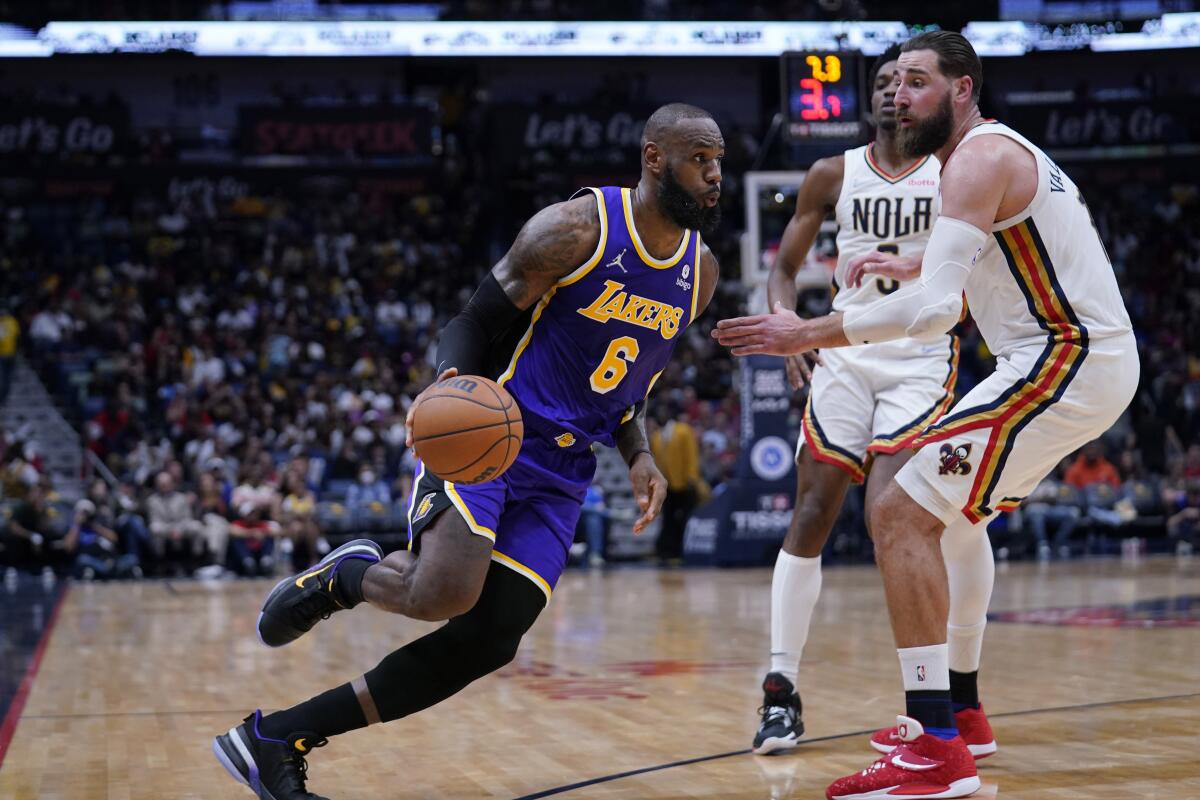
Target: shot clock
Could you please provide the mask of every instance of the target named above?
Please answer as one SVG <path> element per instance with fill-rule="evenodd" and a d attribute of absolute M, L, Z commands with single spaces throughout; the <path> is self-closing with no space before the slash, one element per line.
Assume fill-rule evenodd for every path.
<path fill-rule="evenodd" d="M 802 51 L 784 53 L 781 58 L 783 102 L 788 138 L 797 143 L 856 143 L 861 133 L 863 105 L 862 58 L 858 52 Z"/>

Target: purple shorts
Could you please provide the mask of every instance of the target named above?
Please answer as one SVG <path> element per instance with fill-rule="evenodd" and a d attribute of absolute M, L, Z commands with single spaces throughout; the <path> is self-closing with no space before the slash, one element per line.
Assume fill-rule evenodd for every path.
<path fill-rule="evenodd" d="M 557 445 L 528 436 L 514 464 L 498 479 L 474 485 L 453 484 L 437 478 L 420 463 L 408 505 L 409 549 L 419 549 L 419 537 L 424 528 L 445 509 L 453 506 L 475 534 L 486 537 L 494 543 L 492 560 L 511 568 L 533 581 L 549 598 L 566 564 L 583 500 L 595 470 L 595 459 L 590 450 L 582 452 L 555 452 Z"/>

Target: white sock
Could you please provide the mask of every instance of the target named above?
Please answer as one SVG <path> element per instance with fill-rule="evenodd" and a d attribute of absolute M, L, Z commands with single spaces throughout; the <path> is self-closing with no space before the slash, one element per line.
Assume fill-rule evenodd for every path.
<path fill-rule="evenodd" d="M 807 558 L 792 555 L 780 549 L 773 573 L 771 599 L 771 671 L 781 673 L 796 685 L 800 659 L 807 639 L 811 620 L 821 587 L 821 557 Z"/>
<path fill-rule="evenodd" d="M 901 665 L 905 691 L 949 691 L 948 644 L 939 644 L 908 648 L 902 648 L 897 650 Z"/>
<path fill-rule="evenodd" d="M 979 669 L 986 617 L 994 582 L 994 564 L 992 551 L 986 531 L 986 521 L 973 525 L 961 518 L 946 529 L 941 542 L 949 582 L 950 600 L 948 624 L 949 668 L 957 672 L 975 672 Z"/>

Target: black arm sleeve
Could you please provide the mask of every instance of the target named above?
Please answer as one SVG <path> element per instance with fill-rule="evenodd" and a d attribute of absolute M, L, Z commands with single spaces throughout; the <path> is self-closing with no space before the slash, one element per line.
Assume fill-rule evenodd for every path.
<path fill-rule="evenodd" d="M 481 375 L 486 368 L 488 353 L 491 346 L 521 315 L 521 310 L 511 301 L 494 275 L 490 273 L 480 285 L 465 308 L 445 326 L 440 335 L 436 355 L 437 362 L 436 374 L 455 366 L 462 375 Z"/>

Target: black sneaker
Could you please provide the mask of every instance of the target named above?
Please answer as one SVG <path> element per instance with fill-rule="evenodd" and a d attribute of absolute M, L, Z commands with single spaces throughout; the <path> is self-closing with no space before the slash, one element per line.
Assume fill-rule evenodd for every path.
<path fill-rule="evenodd" d="M 284 740 L 265 737 L 260 733 L 261 711 L 255 711 L 238 726 L 214 738 L 212 747 L 217 758 L 231 776 L 251 789 L 262 800 L 329 800 L 305 790 L 307 765 L 304 755 L 314 748 L 324 746 L 328 740 L 311 733 L 294 733 Z"/>
<path fill-rule="evenodd" d="M 761 723 L 753 742 L 752 752 L 761 756 L 791 749 L 797 746 L 804 731 L 801 700 L 791 681 L 782 674 L 773 672 L 767 674 L 763 682 L 764 700 L 760 709 Z"/>
<path fill-rule="evenodd" d="M 343 560 L 352 558 L 380 561 L 384 551 L 375 543 L 366 539 L 357 539 L 335 549 L 309 570 L 282 580 L 271 591 L 265 601 L 256 626 L 260 641 L 267 646 L 277 647 L 290 643 L 309 631 L 318 622 L 347 607 L 339 599 L 335 589 L 335 575 L 337 567 Z"/>

